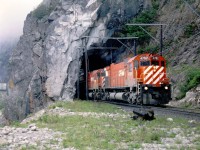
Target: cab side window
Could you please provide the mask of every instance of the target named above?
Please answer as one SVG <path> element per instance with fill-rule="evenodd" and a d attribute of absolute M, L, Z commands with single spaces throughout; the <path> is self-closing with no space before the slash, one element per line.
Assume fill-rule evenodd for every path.
<path fill-rule="evenodd" d="M 128 66 L 129 68 L 128 67 L 129 72 L 132 72 L 133 68 L 133 66 L 131 62 Z"/>
<path fill-rule="evenodd" d="M 142 66 L 150 66 L 150 61 L 141 61 L 140 64 Z"/>
<path fill-rule="evenodd" d="M 99 79 L 100 77 L 100 73 L 98 71 L 97 76 Z"/>
<path fill-rule="evenodd" d="M 136 59 L 134 62 L 134 68 L 137 69 L 138 69 L 139 65 L 138 61 Z"/>
<path fill-rule="evenodd" d="M 101 72 L 101 76 L 105 76 L 105 72 Z"/>

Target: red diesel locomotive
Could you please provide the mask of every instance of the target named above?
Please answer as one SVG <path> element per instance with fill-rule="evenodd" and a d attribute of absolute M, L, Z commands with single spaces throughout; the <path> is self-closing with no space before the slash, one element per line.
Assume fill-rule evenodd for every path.
<path fill-rule="evenodd" d="M 88 83 L 89 97 L 90 99 L 115 100 L 121 100 L 126 101 L 130 103 L 143 104 L 167 104 L 171 99 L 171 91 L 170 82 L 166 72 L 166 60 L 161 55 L 155 54 L 145 53 L 147 54 L 140 54 L 134 57 L 130 58 L 123 62 L 115 64 L 113 62 L 111 65 L 104 68 L 92 71 L 88 73 Z"/>

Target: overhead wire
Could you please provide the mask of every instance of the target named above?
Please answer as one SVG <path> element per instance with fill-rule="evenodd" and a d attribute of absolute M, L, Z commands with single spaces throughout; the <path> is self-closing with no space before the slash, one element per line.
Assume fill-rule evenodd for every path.
<path fill-rule="evenodd" d="M 154 37 L 146 30 L 141 26 L 138 26 L 146 33 L 158 43 L 160 42 Z"/>

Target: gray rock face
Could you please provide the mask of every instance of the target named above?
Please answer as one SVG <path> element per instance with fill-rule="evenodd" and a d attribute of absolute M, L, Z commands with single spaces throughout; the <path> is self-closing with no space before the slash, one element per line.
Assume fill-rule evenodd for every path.
<path fill-rule="evenodd" d="M 195 14 L 191 7 L 196 11 L 200 8 L 200 0 L 194 0 L 193 2 L 189 2 L 190 8 L 184 1 L 179 3 L 178 1 L 173 1 L 161 0 L 159 21 L 168 24 L 164 28 L 164 36 L 165 48 L 164 53 L 166 58 L 169 63 L 169 69 L 168 70 L 170 74 L 170 78 L 172 79 L 172 83 L 174 87 L 174 91 L 173 95 L 176 100 L 181 93 L 180 90 L 180 85 L 186 81 L 187 77 L 188 69 L 192 68 L 193 69 L 199 68 L 200 64 L 200 54 L 199 56 L 200 48 L 200 43 L 199 45 L 200 37 L 200 21 L 199 17 Z M 196 30 L 194 27 L 192 26 L 196 26 Z"/>
<path fill-rule="evenodd" d="M 170 104 L 173 106 L 191 106 L 195 108 L 200 108 L 200 85 L 199 85 L 195 88 L 194 88 L 187 92 L 185 97 L 179 101 L 172 101 Z"/>
<path fill-rule="evenodd" d="M 0 126 L 3 126 L 7 124 L 7 121 L 3 115 L 1 111 L 0 112 Z"/>
<path fill-rule="evenodd" d="M 151 5 L 144 0 L 120 0 L 112 1 L 90 0 L 62 0 L 58 1 L 48 0 L 44 0 L 41 5 L 45 7 L 45 12 L 39 12 L 40 17 L 36 12 L 42 10 L 36 9 L 28 15 L 24 25 L 24 33 L 12 55 L 11 60 L 12 74 L 10 80 L 15 85 L 10 87 L 8 101 L 15 101 L 17 106 L 21 113 L 9 111 L 13 107 L 11 106 L 6 109 L 9 113 L 8 119 L 23 119 L 28 113 L 36 111 L 45 105 L 48 99 L 57 100 L 72 100 L 76 92 L 75 85 L 78 75 L 78 63 L 80 63 L 77 59 L 83 55 L 82 36 L 99 36 L 97 37 L 111 36 L 114 30 L 128 18 L 132 17 L 138 13 L 144 7 Z M 94 38 L 86 39 L 86 44 L 87 48 L 96 43 L 103 43 L 102 39 Z M 13 112 L 15 117 L 11 117 Z M 42 18 L 40 14 L 44 14 Z"/>

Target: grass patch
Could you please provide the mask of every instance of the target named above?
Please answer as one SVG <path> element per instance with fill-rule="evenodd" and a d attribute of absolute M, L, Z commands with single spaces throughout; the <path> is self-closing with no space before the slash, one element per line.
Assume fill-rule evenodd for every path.
<path fill-rule="evenodd" d="M 10 123 L 10 127 L 11 126 L 18 128 L 27 128 L 27 125 L 26 124 L 22 124 L 18 121 L 14 121 Z"/>
<path fill-rule="evenodd" d="M 129 145 L 130 149 L 138 149 L 142 148 L 142 145 L 138 143 L 134 143 L 134 144 Z"/>
<path fill-rule="evenodd" d="M 200 137 L 196 137 L 193 141 L 194 144 L 195 142 L 195 149 L 200 150 Z"/>
<path fill-rule="evenodd" d="M 59 116 L 50 116 L 46 115 L 46 116 L 40 118 L 39 121 L 39 126 L 42 127 L 46 127 L 48 124 L 48 128 L 55 129 L 58 131 L 61 131 L 67 134 L 63 138 L 63 147 L 68 148 L 66 147 L 72 146 L 78 148 L 78 149 L 89 146 L 93 149 L 98 149 L 96 148 L 105 149 L 112 149 L 116 147 L 118 143 L 124 140 L 128 142 L 132 141 L 133 137 L 125 131 L 125 126 L 120 126 L 122 125 L 117 120 L 103 117 L 98 119 L 90 117 L 74 116 L 61 117 Z M 126 120 L 127 125 L 126 126 L 132 126 L 132 122 L 130 120 Z M 112 142 L 113 139 L 113 144 Z"/>
<path fill-rule="evenodd" d="M 35 150 L 39 149 L 35 146 L 25 146 L 20 149 L 21 150 Z"/>
<path fill-rule="evenodd" d="M 161 139 L 166 137 L 173 138 L 175 137 L 175 134 L 169 133 L 169 130 L 173 128 L 181 128 L 186 132 L 185 134 L 192 132 L 188 123 L 187 120 L 181 119 L 176 119 L 172 122 L 166 121 L 166 118 L 161 118 L 159 117 L 151 122 L 147 121 L 146 122 L 141 120 L 133 121 L 129 117 L 125 118 L 119 117 L 97 117 L 97 118 L 90 116 L 85 117 L 80 115 L 68 116 L 50 115 L 46 114 L 38 119 L 35 123 L 36 123 L 38 127 L 49 128 L 55 131 L 60 131 L 63 133 L 62 138 L 63 140 L 61 145 L 65 148 L 70 147 L 74 147 L 77 149 L 85 150 L 86 149 L 133 149 L 142 148 L 142 143 L 161 143 Z M 59 102 L 49 107 L 49 109 L 53 109 L 57 107 L 60 107 L 65 109 L 69 109 L 74 112 L 93 112 L 101 114 L 102 113 L 117 113 L 130 115 L 117 107 L 109 104 L 90 102 L 92 101 L 76 101 L 74 102 Z"/>
<path fill-rule="evenodd" d="M 177 144 L 181 144 L 183 142 L 179 139 L 176 139 L 175 143 Z"/>
<path fill-rule="evenodd" d="M 114 106 L 111 104 L 107 104 L 99 102 L 84 101 L 80 101 L 76 100 L 73 102 L 61 102 L 61 101 L 54 104 L 49 107 L 49 109 L 55 109 L 57 107 L 68 109 L 69 109 L 74 112 L 91 112 L 102 113 L 100 112 L 109 113 L 119 113 L 123 114 L 124 112 L 121 108 L 119 109 L 118 107 Z"/>
<path fill-rule="evenodd" d="M 175 138 L 176 136 L 176 134 L 175 133 L 171 133 L 167 136 L 169 136 L 169 138 Z"/>

